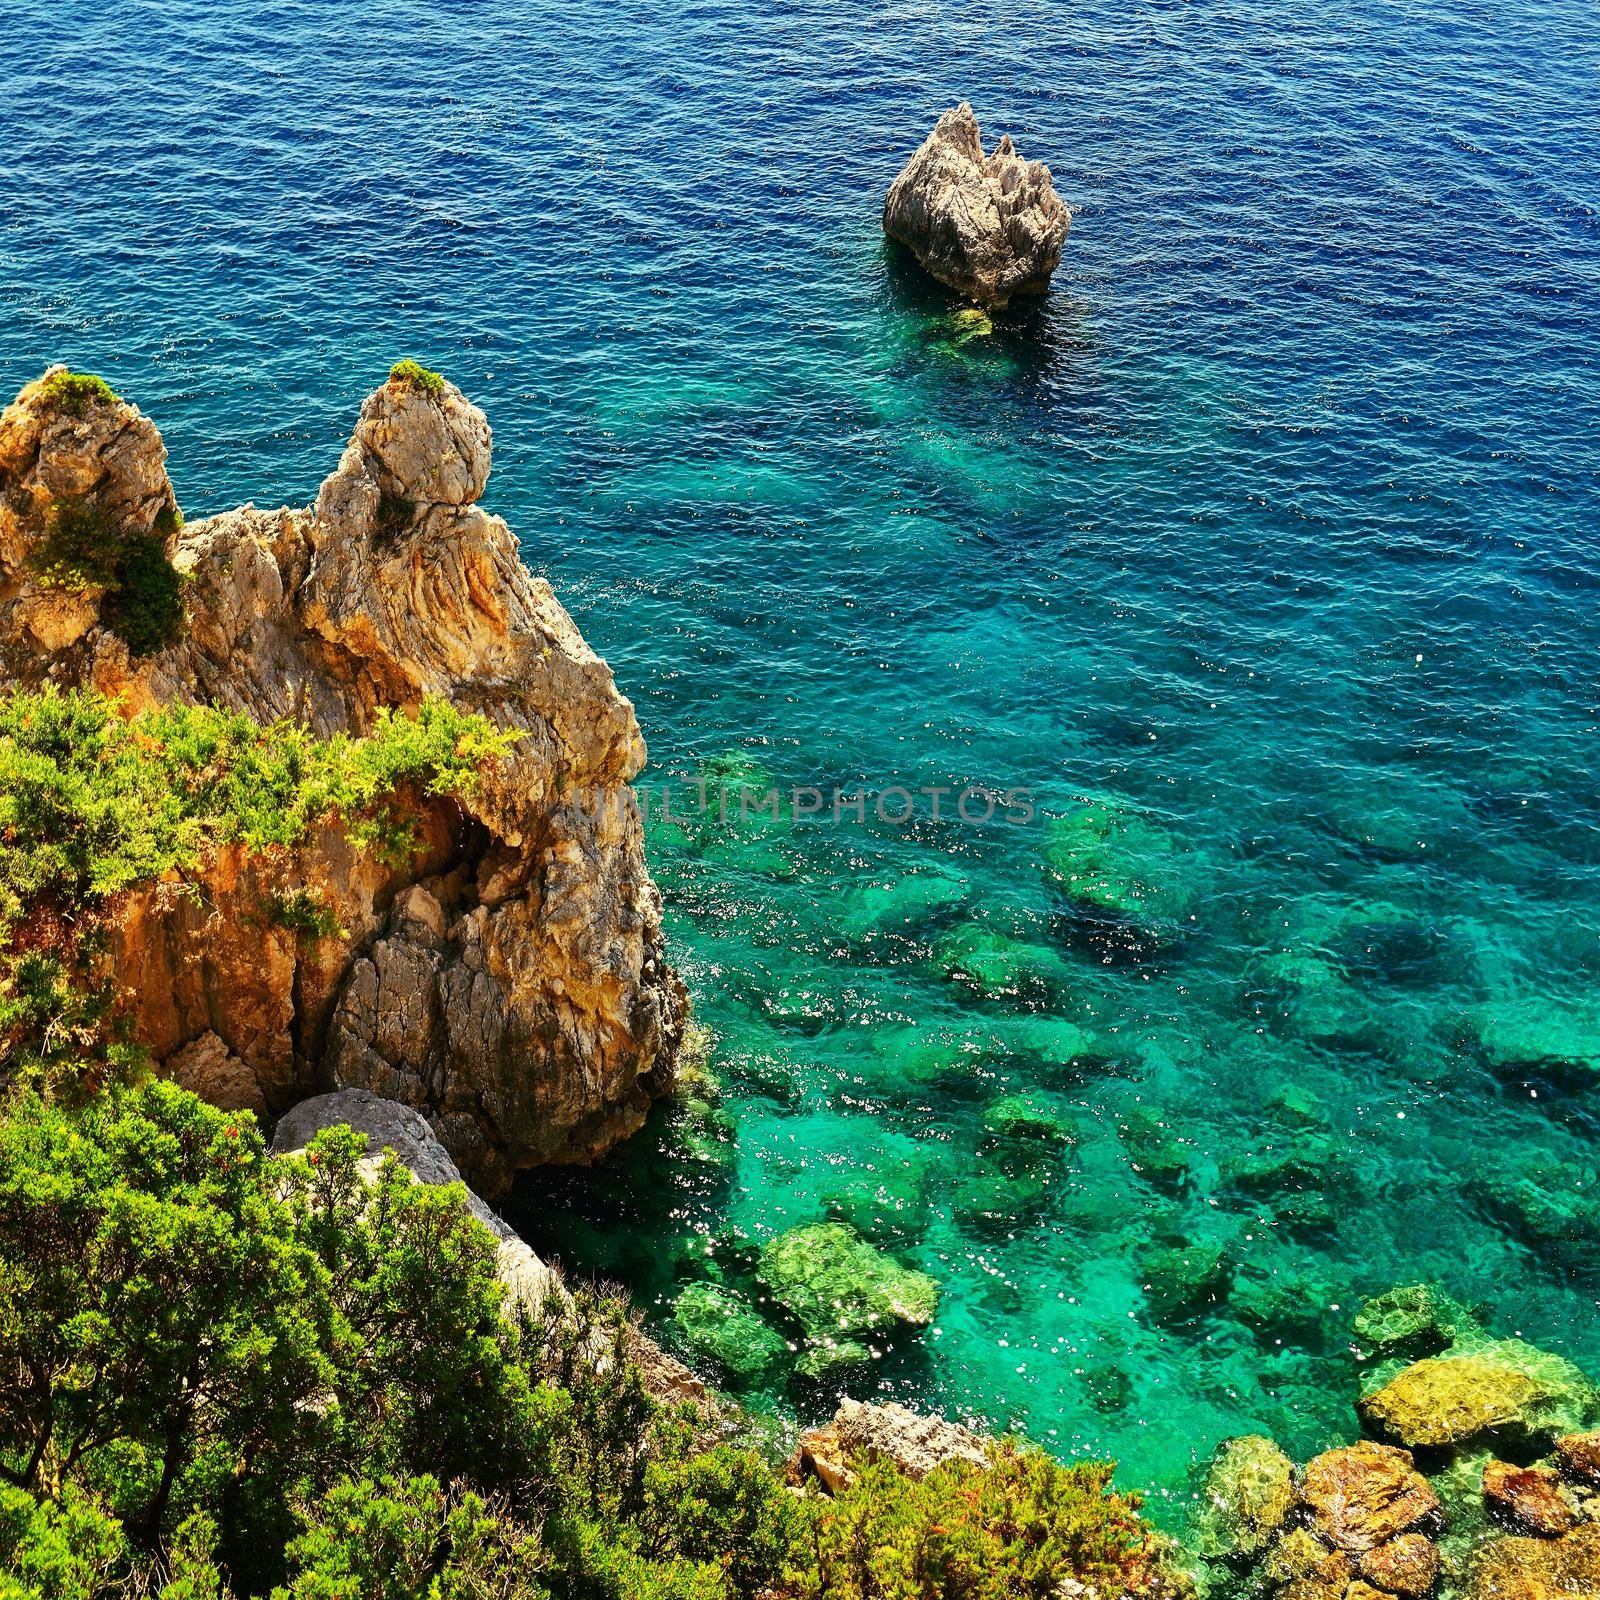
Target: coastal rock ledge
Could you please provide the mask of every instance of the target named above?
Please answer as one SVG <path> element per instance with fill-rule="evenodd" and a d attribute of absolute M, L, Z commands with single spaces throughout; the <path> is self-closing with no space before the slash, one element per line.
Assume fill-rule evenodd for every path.
<path fill-rule="evenodd" d="M 416 843 L 401 858 L 363 847 L 337 816 L 304 839 L 265 854 L 224 843 L 182 878 L 128 890 L 114 906 L 105 959 L 132 1034 L 168 1073 L 216 1103 L 276 1117 L 310 1094 L 358 1087 L 416 1108 L 479 1192 L 496 1194 L 520 1167 L 595 1159 L 641 1124 L 651 1100 L 669 1086 L 684 1010 L 683 989 L 663 957 L 659 897 L 646 868 L 641 820 L 629 786 L 646 757 L 633 709 L 545 582 L 526 570 L 508 524 L 477 505 L 490 473 L 491 433 L 483 413 L 441 377 L 406 362 L 363 405 L 348 447 L 311 508 L 235 509 L 183 526 L 155 424 L 100 383 L 52 368 L 0 414 L 0 667 L 7 689 L 97 689 L 129 716 L 168 705 L 207 705 L 266 725 L 290 720 L 321 740 L 367 736 L 388 717 L 442 701 L 518 737 L 472 789 L 441 795 L 415 784 L 395 796 Z M 161 622 L 162 580 L 180 616 Z"/>
<path fill-rule="evenodd" d="M 946 112 L 888 190 L 882 222 L 888 235 L 910 249 L 928 274 L 983 307 L 1004 308 L 1014 296 L 1043 296 L 1059 260 L 1070 222 L 1069 210 L 1054 192 L 1050 171 L 1042 162 L 1025 160 L 1014 151 L 1009 135 L 1003 136 L 993 153 L 985 157 L 977 121 L 968 102 Z"/>

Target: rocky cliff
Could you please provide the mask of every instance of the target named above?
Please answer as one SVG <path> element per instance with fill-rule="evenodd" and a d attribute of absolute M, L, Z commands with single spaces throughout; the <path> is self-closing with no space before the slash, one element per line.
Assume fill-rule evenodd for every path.
<path fill-rule="evenodd" d="M 683 1013 L 682 989 L 662 956 L 659 899 L 645 865 L 640 817 L 628 785 L 646 758 L 634 711 L 545 582 L 527 571 L 507 523 L 479 507 L 489 475 L 492 437 L 484 414 L 439 376 L 405 362 L 363 405 L 349 445 L 311 508 L 238 509 L 182 526 L 156 425 L 97 381 L 52 368 L 0 414 L 0 666 L 10 687 L 95 687 L 130 715 L 163 705 L 211 705 L 266 723 L 289 719 L 323 739 L 367 735 L 381 718 L 439 698 L 517 737 L 469 794 L 402 794 L 415 845 L 399 862 L 364 847 L 337 816 L 269 859 L 234 846 L 210 852 L 199 873 L 122 894 L 110 914 L 106 957 L 134 1034 L 166 1069 L 211 1099 L 276 1115 L 311 1093 L 361 1087 L 418 1108 L 477 1187 L 493 1194 L 518 1167 L 594 1158 L 636 1127 L 669 1078 Z M 318 908 L 317 937 L 268 912 L 288 896 Z"/>

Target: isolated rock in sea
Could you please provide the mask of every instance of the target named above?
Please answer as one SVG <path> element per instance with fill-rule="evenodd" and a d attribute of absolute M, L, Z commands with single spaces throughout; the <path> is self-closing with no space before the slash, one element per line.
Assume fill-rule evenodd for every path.
<path fill-rule="evenodd" d="M 889 235 L 909 248 L 929 275 L 983 306 L 1004 308 L 1014 296 L 1044 295 L 1059 259 L 1070 221 L 1068 209 L 1055 194 L 1048 168 L 1042 162 L 1022 160 L 1005 135 L 991 154 L 984 155 L 978 124 L 969 105 L 965 102 L 946 113 L 888 190 L 884 208 L 883 225 Z"/>
<path fill-rule="evenodd" d="M 820 1378 L 834 1370 L 870 1359 L 869 1338 L 884 1338 L 901 1329 L 924 1327 L 932 1321 L 939 1301 L 939 1286 L 933 1278 L 899 1265 L 840 1223 L 819 1223 L 796 1228 L 769 1242 L 763 1249 L 757 1275 L 776 1303 L 804 1329 L 808 1347 L 797 1365 L 804 1374 Z"/>
<path fill-rule="evenodd" d="M 1382 1545 L 1400 1535 L 1435 1525 L 1440 1510 L 1437 1496 L 1417 1470 L 1410 1451 L 1364 1441 L 1328 1451 L 1306 1464 L 1301 1487 L 1302 1498 L 1310 1509 L 1312 1529 L 1335 1548 L 1355 1556 Z"/>
<path fill-rule="evenodd" d="M 1225 1441 L 1214 1455 L 1207 1477 L 1198 1528 L 1199 1553 L 1210 1558 L 1253 1558 L 1261 1553 L 1287 1520 L 1296 1504 L 1292 1462 L 1273 1440 L 1261 1435 L 1247 1435 Z"/>
<path fill-rule="evenodd" d="M 831 1493 L 838 1493 L 855 1481 L 854 1462 L 860 1459 L 888 1459 L 909 1477 L 918 1481 L 949 1461 L 963 1461 L 982 1467 L 988 1460 L 983 1438 L 966 1428 L 935 1415 L 919 1414 L 897 1404 L 867 1404 L 845 1396 L 830 1422 L 801 1434 L 794 1465 L 802 1472 L 811 1471 Z"/>
<path fill-rule="evenodd" d="M 1371 1431 L 1409 1447 L 1456 1447 L 1482 1438 L 1547 1443 L 1559 1435 L 1578 1431 L 1600 1416 L 1600 1395 L 1573 1363 L 1518 1340 L 1499 1340 L 1414 1363 L 1358 1402 L 1358 1413 Z"/>
<path fill-rule="evenodd" d="M 118 698 L 125 713 L 170 703 L 206 703 L 266 723 L 289 718 L 321 737 L 370 733 L 381 712 L 440 697 L 521 737 L 471 796 L 406 795 L 418 849 L 400 866 L 362 849 L 335 823 L 271 862 L 229 846 L 201 869 L 185 894 L 163 884 L 120 901 L 107 954 L 134 1035 L 164 1068 L 222 1101 L 276 1115 L 317 1089 L 360 1086 L 417 1108 L 474 1184 L 492 1194 L 520 1167 L 595 1158 L 635 1129 L 669 1081 L 684 1009 L 682 988 L 663 957 L 659 898 L 645 866 L 641 820 L 628 785 L 646 758 L 633 710 L 544 581 L 529 574 L 507 523 L 476 505 L 490 473 L 490 430 L 482 413 L 439 376 L 405 363 L 364 403 L 349 446 L 310 509 L 232 510 L 182 528 L 155 425 L 96 381 L 52 369 L 0 414 L 0 668 L 13 686 L 91 686 Z M 269 913 L 286 892 L 315 900 L 335 934 L 306 938 Z"/>

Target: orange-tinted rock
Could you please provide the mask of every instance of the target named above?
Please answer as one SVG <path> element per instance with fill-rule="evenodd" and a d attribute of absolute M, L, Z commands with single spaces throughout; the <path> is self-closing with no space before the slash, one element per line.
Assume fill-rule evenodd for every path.
<path fill-rule="evenodd" d="M 1563 1488 L 1559 1474 L 1552 1468 L 1539 1466 L 1521 1467 L 1493 1459 L 1485 1465 L 1483 1476 L 1483 1494 L 1490 1511 L 1519 1530 L 1547 1537 L 1555 1537 L 1572 1530 L 1580 1519 Z"/>
<path fill-rule="evenodd" d="M 1590 1484 L 1600 1485 L 1600 1431 L 1566 1435 L 1556 1442 L 1555 1452 L 1561 1472 L 1568 1478 Z"/>
<path fill-rule="evenodd" d="M 1406 1450 L 1365 1441 L 1323 1453 L 1306 1466 L 1301 1496 L 1312 1511 L 1313 1527 L 1330 1543 L 1353 1554 L 1367 1551 L 1438 1519 L 1439 1500 L 1414 1465 L 1413 1456 Z"/>
<path fill-rule="evenodd" d="M 1403 1534 L 1364 1553 L 1359 1559 L 1359 1570 L 1363 1578 L 1388 1594 L 1401 1597 L 1405 1600 L 1418 1600 L 1430 1592 L 1437 1578 L 1440 1561 L 1438 1549 L 1432 1540 L 1418 1532 Z"/>
<path fill-rule="evenodd" d="M 1600 1594 L 1600 1524 L 1588 1524 L 1559 1539 L 1512 1537 L 1491 1540 L 1475 1553 L 1468 1580 L 1461 1592 L 1463 1600 L 1595 1600 Z"/>

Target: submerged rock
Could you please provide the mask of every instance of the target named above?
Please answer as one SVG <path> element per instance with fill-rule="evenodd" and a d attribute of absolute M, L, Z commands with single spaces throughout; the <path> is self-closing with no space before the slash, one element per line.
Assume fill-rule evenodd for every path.
<path fill-rule="evenodd" d="M 742 1296 L 720 1285 L 695 1282 L 684 1289 L 674 1306 L 673 1321 L 694 1354 L 711 1360 L 740 1384 L 753 1384 L 770 1375 L 788 1355 L 788 1343 L 762 1320 Z"/>
<path fill-rule="evenodd" d="M 808 1343 L 797 1369 L 808 1376 L 823 1377 L 836 1369 L 871 1359 L 870 1338 L 930 1324 L 936 1311 L 941 1290 L 935 1279 L 899 1265 L 842 1224 L 830 1221 L 796 1228 L 769 1242 L 763 1249 L 757 1275 L 776 1303 L 800 1325 Z"/>
<path fill-rule="evenodd" d="M 991 154 L 984 155 L 979 128 L 969 103 L 947 111 L 888 190 L 882 219 L 886 233 L 911 250 L 928 274 L 982 306 L 1005 307 L 1014 296 L 1038 296 L 1046 293 L 1071 221 L 1068 209 L 1055 194 L 1049 170 L 1042 162 L 1022 160 L 1005 135 Z"/>
<path fill-rule="evenodd" d="M 230 845 L 190 873 L 182 892 L 134 890 L 116 902 L 106 955 L 134 1036 L 164 1069 L 223 1101 L 278 1114 L 320 1087 L 361 1087 L 414 1106 L 477 1186 L 492 1193 L 527 1165 L 594 1158 L 636 1128 L 669 1082 L 685 1003 L 663 952 L 659 898 L 645 866 L 641 820 L 629 786 L 646 756 L 632 708 L 544 581 L 528 572 L 507 523 L 476 505 L 489 476 L 491 439 L 485 415 L 444 379 L 405 362 L 364 402 L 348 447 L 311 508 L 229 511 L 182 528 L 155 425 L 100 384 L 53 369 L 0 414 L 0 668 L 14 686 L 92 687 L 118 699 L 127 714 L 167 704 L 207 704 L 266 723 L 290 719 L 321 738 L 369 734 L 382 717 L 439 697 L 520 737 L 471 794 L 404 796 L 418 848 L 399 865 L 361 847 L 336 823 L 272 860 Z M 316 905 L 328 928 L 302 938 L 272 913 L 285 894 Z"/>
<path fill-rule="evenodd" d="M 1208 1473 L 1198 1531 L 1200 1554 L 1212 1558 L 1253 1558 L 1262 1551 L 1287 1520 L 1297 1501 L 1291 1461 L 1273 1440 L 1261 1435 L 1249 1435 L 1225 1441 L 1215 1454 Z"/>
<path fill-rule="evenodd" d="M 1045 882 L 1083 911 L 1119 918 L 1147 933 L 1158 934 L 1188 915 L 1196 886 L 1187 878 L 1191 869 L 1169 833 L 1129 803 L 1115 796 L 1102 796 L 1050 822 L 1043 854 Z"/>
<path fill-rule="evenodd" d="M 859 1402 L 844 1396 L 831 1422 L 801 1434 L 795 1461 L 798 1471 L 813 1473 L 831 1493 L 838 1493 L 855 1481 L 854 1460 L 888 1459 L 911 1479 L 919 1481 L 947 1461 L 963 1461 L 982 1467 L 989 1460 L 982 1438 L 966 1428 L 935 1415 L 919 1414 L 895 1403 L 879 1405 Z"/>
<path fill-rule="evenodd" d="M 1401 1535 L 1437 1523 L 1440 1506 L 1436 1495 L 1416 1468 L 1410 1451 L 1364 1441 L 1328 1451 L 1306 1465 L 1300 1492 L 1311 1512 L 1313 1529 L 1334 1548 L 1357 1555 L 1376 1548 Z"/>
<path fill-rule="evenodd" d="M 1414 1363 L 1357 1402 L 1362 1421 L 1375 1432 L 1409 1447 L 1453 1447 L 1488 1438 L 1547 1443 L 1558 1435 L 1577 1431 L 1600 1416 L 1600 1395 L 1573 1363 L 1518 1340 L 1502 1340 Z"/>
<path fill-rule="evenodd" d="M 1580 1522 L 1580 1515 L 1555 1469 L 1536 1465 L 1523 1467 L 1499 1460 L 1492 1460 L 1485 1464 L 1482 1479 L 1482 1491 L 1486 1505 L 1497 1518 L 1517 1531 L 1548 1537 L 1556 1537 L 1569 1531 Z"/>
<path fill-rule="evenodd" d="M 1353 1321 L 1354 1337 L 1375 1352 L 1414 1359 L 1438 1353 L 1464 1335 L 1478 1333 L 1478 1323 L 1469 1311 L 1444 1292 L 1430 1285 L 1400 1286 L 1365 1302 Z"/>

